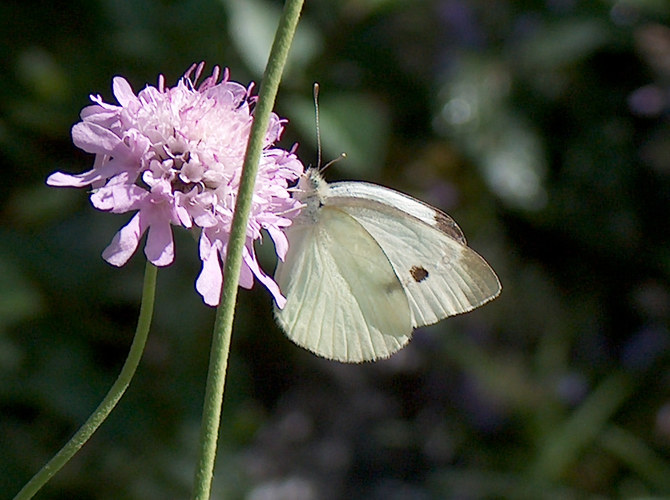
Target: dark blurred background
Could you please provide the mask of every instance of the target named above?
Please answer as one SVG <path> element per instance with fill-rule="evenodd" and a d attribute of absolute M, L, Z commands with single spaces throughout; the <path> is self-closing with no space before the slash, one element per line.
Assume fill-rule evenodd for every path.
<path fill-rule="evenodd" d="M 670 496 L 670 223 L 670 4 L 664 0 L 426 0 L 308 0 L 277 101 L 276 112 L 290 120 L 282 146 L 300 142 L 299 154 L 306 165 L 316 161 L 311 83 L 319 81 L 324 159 L 348 156 L 328 170 L 328 177 L 370 180 L 410 193 L 449 212 L 502 279 L 504 291 L 496 301 L 469 314 L 417 331 L 409 346 L 391 359 L 362 365 L 344 365 L 317 358 L 288 341 L 273 323 L 271 298 L 262 285 L 241 293 L 233 340 L 213 498 L 263 500 L 360 499 L 633 498 Z M 91 168 L 93 157 L 74 148 L 68 133 L 92 92 L 111 102 L 111 77 L 123 74 L 137 91 L 163 73 L 171 86 L 194 61 L 230 67 L 232 80 L 259 82 L 282 2 L 266 0 L 111 0 L 40 2 L 11 0 L 0 3 L 0 160 L 5 178 L 0 187 L 0 497 L 9 499 L 61 447 L 101 400 L 121 368 L 135 329 L 144 263 L 140 253 L 124 269 L 111 268 L 99 254 L 129 217 L 93 211 L 84 190 L 47 188 L 45 178 L 55 170 L 78 172 Z M 192 481 L 213 316 L 193 289 L 199 268 L 193 236 L 177 230 L 177 262 L 160 272 L 155 319 L 144 358 L 126 395 L 96 435 L 38 496 L 42 499 L 188 499 Z M 266 270 L 275 268 L 269 239 L 260 250 Z"/>

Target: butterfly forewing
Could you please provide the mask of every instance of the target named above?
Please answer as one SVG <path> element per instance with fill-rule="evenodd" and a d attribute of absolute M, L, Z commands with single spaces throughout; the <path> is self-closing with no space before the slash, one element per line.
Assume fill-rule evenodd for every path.
<path fill-rule="evenodd" d="M 333 196 L 327 198 L 326 205 L 341 209 L 357 220 L 382 248 L 404 288 L 412 310 L 412 323 L 413 327 L 431 324 L 449 316 L 469 311 L 496 297 L 501 289 L 497 276 L 483 258 L 463 243 L 465 239 L 457 239 L 451 231 L 445 232 L 439 224 L 447 215 L 403 194 L 402 206 L 393 206 L 377 201 L 371 201 L 369 190 L 376 188 L 382 191 L 378 199 L 389 189 L 367 184 L 361 198 L 356 196 L 358 183 L 341 183 L 349 185 L 347 197 Z M 433 218 L 418 219 L 409 213 L 424 213 L 427 208 L 433 211 Z"/>

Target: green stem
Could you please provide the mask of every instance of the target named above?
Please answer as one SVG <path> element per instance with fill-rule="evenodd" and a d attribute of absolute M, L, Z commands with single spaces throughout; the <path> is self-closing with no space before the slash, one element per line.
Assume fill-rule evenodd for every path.
<path fill-rule="evenodd" d="M 254 112 L 254 119 L 246 152 L 235 211 L 233 218 L 224 271 L 224 280 L 221 302 L 217 312 L 213 335 L 202 419 L 198 462 L 195 474 L 193 500 L 209 500 L 217 446 L 218 434 L 233 320 L 242 261 L 243 249 L 245 242 L 256 177 L 264 140 L 281 77 L 302 8 L 303 0 L 286 0 L 283 12 L 281 16 L 260 89 L 258 100 Z"/>
<path fill-rule="evenodd" d="M 532 472 L 534 477 L 553 481 L 557 480 L 576 459 L 580 452 L 593 442 L 602 431 L 612 416 L 632 394 L 634 385 L 628 376 L 622 373 L 613 373 L 601 383 L 566 421 L 549 436 L 536 461 L 532 466 Z"/>
<path fill-rule="evenodd" d="M 624 428 L 610 425 L 599 435 L 599 444 L 614 455 L 655 489 L 657 493 L 663 494 L 666 499 L 670 491 L 670 465 L 664 458 L 660 456 L 641 439 Z"/>
<path fill-rule="evenodd" d="M 144 279 L 142 300 L 136 332 L 127 358 L 121 372 L 103 400 L 89 418 L 66 444 L 21 490 L 14 498 L 14 500 L 24 500 L 32 498 L 75 454 L 87 441 L 104 421 L 121 398 L 128 386 L 135 372 L 142 355 L 150 327 L 153 311 L 157 270 L 155 266 L 147 262 Z"/>

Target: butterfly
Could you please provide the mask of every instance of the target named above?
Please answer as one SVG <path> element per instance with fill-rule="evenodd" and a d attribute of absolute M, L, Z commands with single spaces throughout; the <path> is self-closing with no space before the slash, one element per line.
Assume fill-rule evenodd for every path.
<path fill-rule="evenodd" d="M 287 336 L 298 345 L 326 358 L 343 362 L 362 362 L 388 357 L 402 348 L 410 339 L 414 328 L 435 323 L 444 318 L 472 310 L 497 297 L 501 291 L 501 284 L 496 274 L 483 258 L 468 246 L 461 230 L 452 218 L 434 207 L 392 189 L 364 182 L 326 182 L 317 168 L 309 168 L 300 178 L 292 195 L 304 205 L 286 232 L 289 248 L 284 260 L 278 262 L 274 277 L 286 299 L 284 308 L 275 307 L 275 317 Z"/>

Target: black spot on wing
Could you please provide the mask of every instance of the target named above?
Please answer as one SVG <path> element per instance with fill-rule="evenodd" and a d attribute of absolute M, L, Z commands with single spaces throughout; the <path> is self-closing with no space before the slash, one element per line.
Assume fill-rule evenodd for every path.
<path fill-rule="evenodd" d="M 423 267 L 419 266 L 412 266 L 411 270 L 410 268 L 410 273 L 412 277 L 417 283 L 422 281 L 426 279 L 427 278 L 429 274 L 427 270 Z"/>

